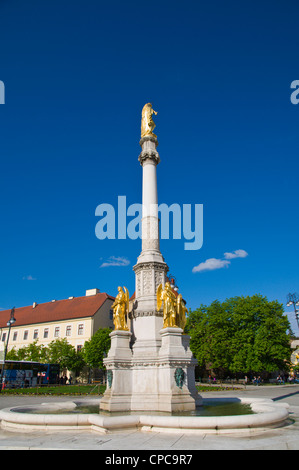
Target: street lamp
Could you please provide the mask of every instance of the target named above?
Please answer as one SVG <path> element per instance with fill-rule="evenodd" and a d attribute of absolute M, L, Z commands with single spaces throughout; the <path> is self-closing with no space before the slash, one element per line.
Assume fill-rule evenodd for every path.
<path fill-rule="evenodd" d="M 171 288 L 175 291 L 177 292 L 178 291 L 178 287 L 176 283 L 176 279 L 173 275 L 169 274 L 168 278 L 170 283 Z"/>
<path fill-rule="evenodd" d="M 287 296 L 287 304 L 286 304 L 289 308 L 292 304 L 293 306 L 298 328 L 299 328 L 299 310 L 295 307 L 298 307 L 299 305 L 299 295 L 296 293 L 289 293 Z"/>
<path fill-rule="evenodd" d="M 12 310 L 11 308 L 10 318 L 7 323 L 8 329 L 9 327 L 8 334 L 8 335 L 5 347 L 4 354 L 3 364 L 1 372 L 1 378 L 0 383 L 3 387 L 2 381 L 3 383 L 4 377 L 5 362 L 6 358 L 7 352 L 10 334 L 10 331 L 12 326 L 16 321 L 15 317 L 14 319 L 15 306 Z"/>

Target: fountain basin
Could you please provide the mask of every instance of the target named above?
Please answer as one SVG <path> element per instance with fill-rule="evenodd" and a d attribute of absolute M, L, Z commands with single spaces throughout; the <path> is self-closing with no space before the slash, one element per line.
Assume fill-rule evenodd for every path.
<path fill-rule="evenodd" d="M 1 427 L 10 430 L 63 430 L 91 430 L 106 433 L 121 429 L 136 428 L 142 431 L 151 431 L 173 433 L 214 433 L 253 432 L 275 427 L 283 426 L 286 422 L 289 415 L 287 403 L 277 403 L 269 399 L 259 398 L 220 398 L 228 403 L 238 401 L 243 404 L 249 404 L 254 414 L 249 414 L 222 416 L 194 416 L 146 413 L 123 413 L 116 415 L 107 413 L 103 414 L 91 413 L 70 412 L 83 405 L 90 406 L 99 405 L 101 399 L 85 400 L 76 400 L 60 403 L 46 403 L 39 405 L 7 408 L 0 411 Z"/>

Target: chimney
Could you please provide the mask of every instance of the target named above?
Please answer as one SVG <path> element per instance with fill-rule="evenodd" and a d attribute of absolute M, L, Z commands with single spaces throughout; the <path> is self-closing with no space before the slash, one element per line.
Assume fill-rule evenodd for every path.
<path fill-rule="evenodd" d="M 99 293 L 100 292 L 99 289 L 95 288 L 96 289 L 92 289 L 86 290 L 86 297 L 89 296 L 93 296 Z"/>
<path fill-rule="evenodd" d="M 37 304 L 36 302 L 33 302 L 33 306 L 32 307 L 33 309 L 36 308 Z"/>

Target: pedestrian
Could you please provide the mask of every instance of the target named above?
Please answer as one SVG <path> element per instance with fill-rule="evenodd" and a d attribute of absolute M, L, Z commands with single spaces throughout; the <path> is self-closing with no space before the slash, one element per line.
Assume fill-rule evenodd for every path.
<path fill-rule="evenodd" d="M 258 387 L 261 382 L 261 378 L 262 377 L 258 376 L 257 381 L 257 385 Z"/>

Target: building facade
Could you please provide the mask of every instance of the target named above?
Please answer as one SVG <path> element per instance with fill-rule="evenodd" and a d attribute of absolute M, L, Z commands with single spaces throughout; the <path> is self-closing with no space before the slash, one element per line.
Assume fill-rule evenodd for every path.
<path fill-rule="evenodd" d="M 17 350 L 36 341 L 38 345 L 42 345 L 46 346 L 54 340 L 61 338 L 66 338 L 69 343 L 74 346 L 77 351 L 80 351 L 84 345 L 85 341 L 89 340 L 99 328 L 113 328 L 113 317 L 111 308 L 114 298 L 105 293 L 100 293 L 98 289 L 86 290 L 86 295 L 81 297 L 72 297 L 62 300 L 53 300 L 50 302 L 39 304 L 35 303 L 31 306 L 16 308 L 14 314 L 16 320 L 11 331 L 8 346 L 8 351 L 14 348 Z M 0 311 L 0 329 L 2 346 L 6 343 L 8 336 L 8 329 L 7 322 L 10 317 L 10 310 Z"/>

